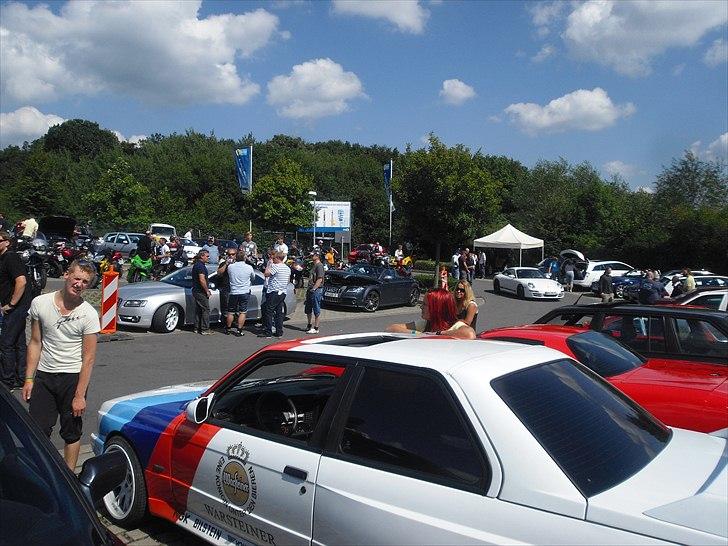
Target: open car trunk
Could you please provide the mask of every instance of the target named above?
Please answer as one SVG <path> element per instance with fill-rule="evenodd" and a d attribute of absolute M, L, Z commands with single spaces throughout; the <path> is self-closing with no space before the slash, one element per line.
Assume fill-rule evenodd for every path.
<path fill-rule="evenodd" d="M 74 218 L 65 216 L 46 216 L 41 218 L 40 217 L 38 230 L 43 233 L 49 241 L 61 239 L 71 240 L 73 238 L 76 221 Z"/>

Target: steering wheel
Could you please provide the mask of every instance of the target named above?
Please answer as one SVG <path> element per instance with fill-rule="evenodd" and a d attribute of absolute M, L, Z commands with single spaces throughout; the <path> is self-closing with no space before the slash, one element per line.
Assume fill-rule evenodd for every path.
<path fill-rule="evenodd" d="M 287 436 L 291 436 L 296 430 L 298 426 L 298 412 L 292 400 L 276 390 L 269 392 L 264 392 L 258 399 L 255 404 L 255 413 L 257 424 L 265 431 L 278 433 Z"/>

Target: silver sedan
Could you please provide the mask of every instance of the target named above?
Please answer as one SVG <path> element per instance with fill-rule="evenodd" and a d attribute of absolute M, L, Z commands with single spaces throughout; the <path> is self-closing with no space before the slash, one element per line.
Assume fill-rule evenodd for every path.
<path fill-rule="evenodd" d="M 178 326 L 195 324 L 195 304 L 192 295 L 192 284 L 191 267 L 185 267 L 164 277 L 158 282 L 143 282 L 122 286 L 119 290 L 119 297 L 117 309 L 118 325 L 148 329 L 158 332 L 167 333 L 174 331 Z M 210 299 L 210 322 L 220 322 L 225 312 L 220 307 L 220 294 L 216 284 L 217 280 L 216 267 L 208 265 L 209 283 L 212 293 Z M 264 277 L 262 273 L 256 271 L 256 278 L 251 289 L 251 293 L 246 319 L 259 319 L 261 315 L 260 303 L 262 299 Z M 293 284 L 288 283 L 284 312 L 285 316 L 293 313 L 297 307 Z"/>

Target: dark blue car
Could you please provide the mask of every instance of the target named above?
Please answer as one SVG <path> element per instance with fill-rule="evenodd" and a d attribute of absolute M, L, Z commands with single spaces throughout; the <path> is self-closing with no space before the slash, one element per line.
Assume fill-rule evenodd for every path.
<path fill-rule="evenodd" d="M 636 269 L 632 269 L 625 274 L 620 276 L 613 276 L 612 279 L 615 297 L 622 298 L 624 297 L 624 291 L 625 287 L 638 286 L 644 277 L 644 273 L 640 270 Z M 592 282 L 591 289 L 595 295 L 600 295 L 599 284 L 599 280 Z"/>

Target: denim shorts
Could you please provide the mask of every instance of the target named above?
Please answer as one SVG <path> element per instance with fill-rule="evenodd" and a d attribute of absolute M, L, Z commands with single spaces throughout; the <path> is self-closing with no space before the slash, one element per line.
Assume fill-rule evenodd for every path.
<path fill-rule="evenodd" d="M 318 317 L 321 312 L 321 304 L 323 292 L 323 288 L 318 288 L 318 289 L 307 292 L 306 297 L 304 308 L 305 315 L 312 313 Z"/>
<path fill-rule="evenodd" d="M 227 311 L 229 313 L 246 313 L 248 309 L 248 304 L 250 296 L 250 292 L 244 294 L 230 294 L 228 298 Z"/>

